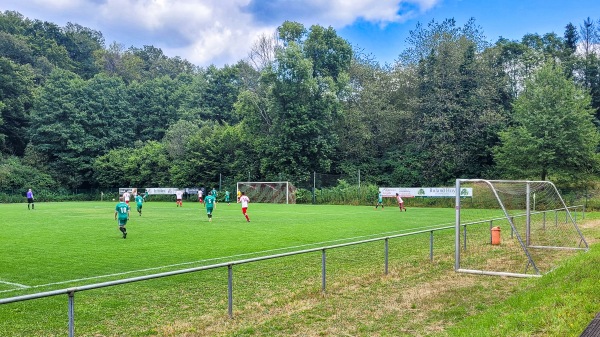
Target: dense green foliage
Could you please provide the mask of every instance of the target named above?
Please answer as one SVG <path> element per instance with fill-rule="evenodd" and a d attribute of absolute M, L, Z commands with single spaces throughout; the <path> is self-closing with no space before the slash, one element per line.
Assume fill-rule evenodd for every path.
<path fill-rule="evenodd" d="M 550 177 L 556 181 L 565 180 L 585 182 L 589 180 L 599 162 L 596 151 L 600 140 L 598 131 L 593 121 L 593 111 L 590 106 L 590 97 L 585 92 L 563 76 L 563 71 L 559 66 L 546 65 L 525 83 L 524 92 L 515 100 L 513 117 L 515 124 L 500 133 L 501 143 L 496 154 L 497 165 L 513 177 L 523 177 L 540 180 L 545 180 Z"/>
<path fill-rule="evenodd" d="M 24 17 L 15 11 L 0 12 L 0 154 L 4 163 L 20 163 L 3 173 L 9 183 L 5 188 L 46 188 L 34 174 L 27 182 L 16 171 L 43 172 L 54 185 L 66 188 L 107 188 L 129 186 L 218 186 L 225 178 L 228 185 L 240 180 L 288 180 L 300 187 L 309 188 L 313 172 L 351 176 L 361 171 L 361 181 L 378 186 L 430 186 L 451 184 L 455 178 L 551 179 L 567 186 L 585 186 L 598 180 L 597 153 L 600 98 L 600 59 L 596 50 L 599 25 L 588 18 L 579 30 L 571 22 L 565 25 L 564 38 L 553 33 L 524 35 L 520 41 L 499 40 L 492 45 L 472 18 L 461 27 L 452 19 L 415 26 L 395 64 L 383 66 L 336 34 L 335 29 L 315 25 L 308 28 L 296 22 L 283 22 L 272 39 L 264 37 L 258 41 L 263 53 L 224 67 L 197 67 L 177 57 L 171 58 L 154 46 L 124 48 L 116 42 L 106 47 L 102 33 L 69 22 L 65 27 Z"/>

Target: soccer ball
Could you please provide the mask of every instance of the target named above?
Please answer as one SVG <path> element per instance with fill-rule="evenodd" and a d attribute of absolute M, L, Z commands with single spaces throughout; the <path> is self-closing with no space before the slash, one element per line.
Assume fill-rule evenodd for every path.
<path fill-rule="evenodd" d="M 115 201 L 114 197 L 112 200 L 113 201 Z"/>

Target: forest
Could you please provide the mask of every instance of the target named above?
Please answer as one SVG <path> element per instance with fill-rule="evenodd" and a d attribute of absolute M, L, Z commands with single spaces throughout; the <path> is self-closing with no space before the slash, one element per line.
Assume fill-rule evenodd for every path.
<path fill-rule="evenodd" d="M 360 180 L 378 186 L 448 186 L 458 178 L 550 180 L 566 188 L 594 187 L 599 178 L 600 74 L 600 21 L 588 18 L 579 23 L 566 23 L 562 36 L 553 32 L 524 35 L 520 41 L 501 38 L 490 43 L 475 18 L 461 25 L 452 19 L 415 25 L 394 64 L 379 64 L 367 51 L 351 45 L 332 28 L 286 21 L 272 34 L 259 37 L 245 58 L 233 65 L 200 67 L 178 57 L 168 57 L 155 46 L 126 47 L 116 41 L 107 46 L 102 33 L 71 22 L 64 27 L 26 17 L 15 11 L 0 11 L 0 192 L 35 190 L 64 190 L 123 187 L 172 187 L 217 186 L 222 182 L 287 180 L 300 187 L 309 184 L 315 173 L 353 177 L 360 171 Z"/>

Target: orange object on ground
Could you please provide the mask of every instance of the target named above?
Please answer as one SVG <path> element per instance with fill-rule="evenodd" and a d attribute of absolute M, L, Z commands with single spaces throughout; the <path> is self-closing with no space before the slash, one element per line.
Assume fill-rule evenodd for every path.
<path fill-rule="evenodd" d="M 500 245 L 501 241 L 500 232 L 501 232 L 500 227 L 493 227 L 491 230 L 491 238 L 492 236 L 491 244 L 494 245 Z"/>

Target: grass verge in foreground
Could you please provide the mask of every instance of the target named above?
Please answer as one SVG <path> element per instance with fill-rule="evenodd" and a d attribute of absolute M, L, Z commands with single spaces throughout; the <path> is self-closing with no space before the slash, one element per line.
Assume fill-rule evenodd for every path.
<path fill-rule="evenodd" d="M 488 309 L 484 312 L 468 318 L 448 330 L 448 335 L 453 336 L 579 336 L 600 310 L 600 256 L 600 244 L 595 244 L 588 253 L 581 254 L 567 261 L 557 269 L 541 278 L 529 280 L 523 284 L 522 290 Z"/>

